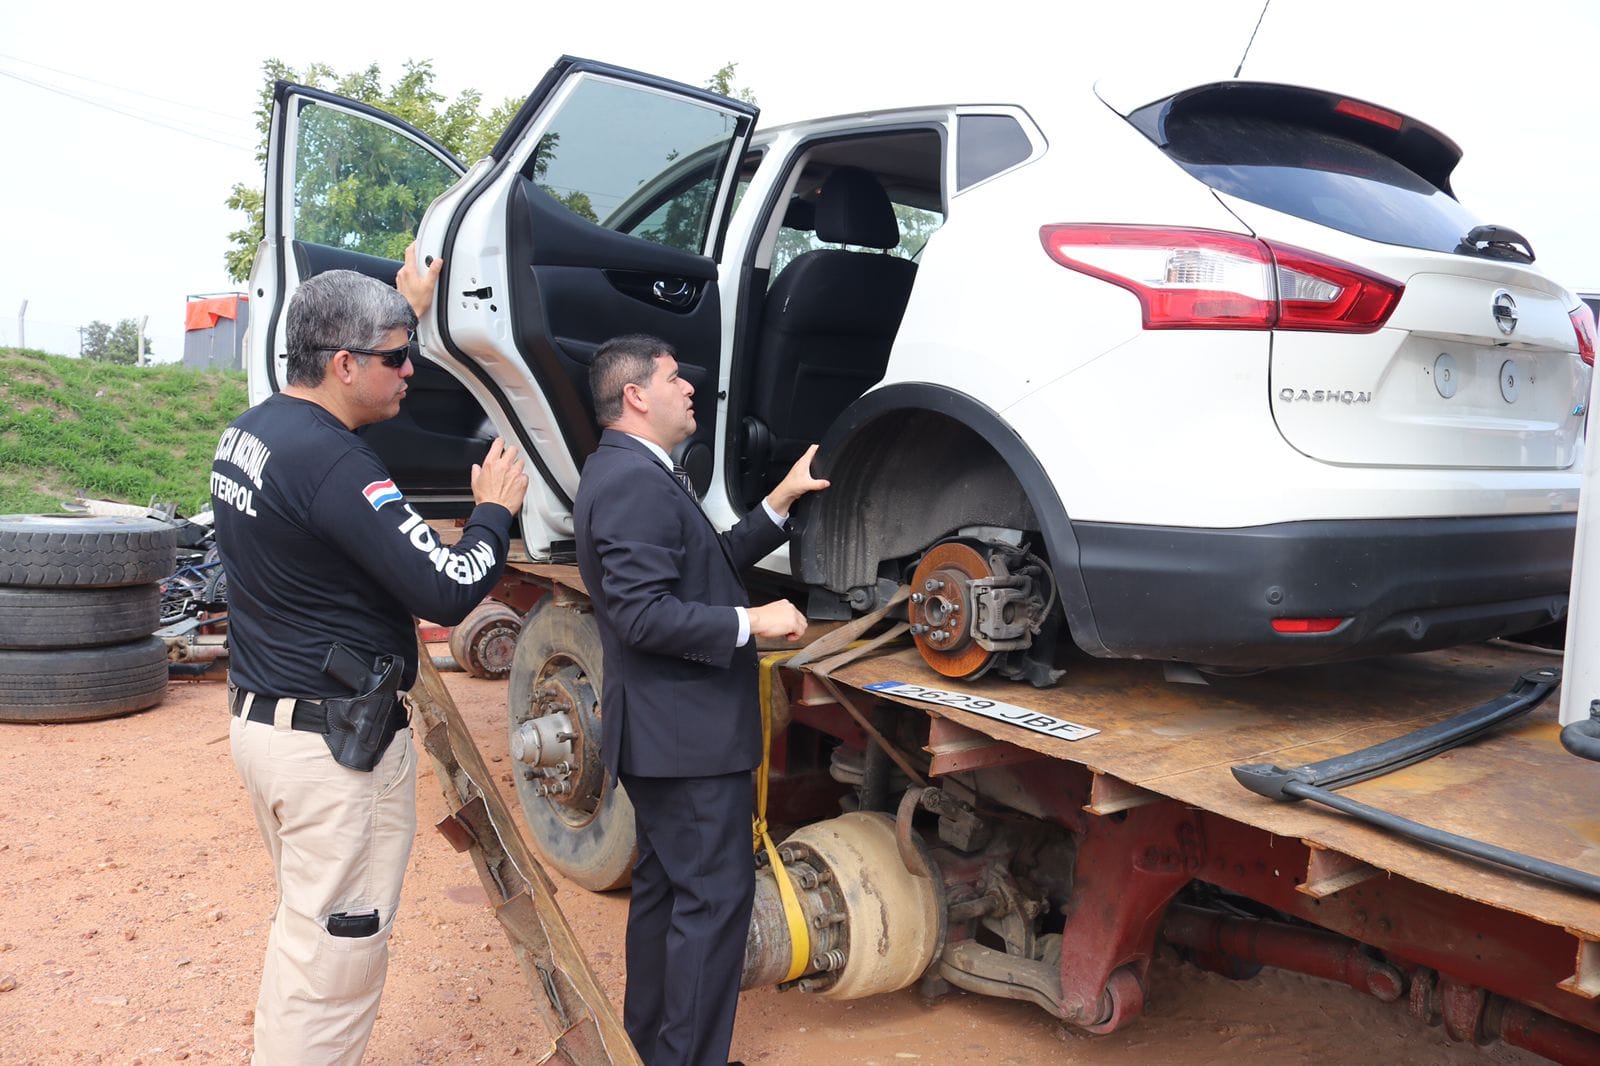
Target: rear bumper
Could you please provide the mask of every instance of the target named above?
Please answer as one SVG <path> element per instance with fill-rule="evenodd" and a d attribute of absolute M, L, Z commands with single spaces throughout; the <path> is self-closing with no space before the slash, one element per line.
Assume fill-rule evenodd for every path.
<path fill-rule="evenodd" d="M 1166 659 L 1229 667 L 1282 666 L 1433 649 L 1523 631 L 1566 616 L 1576 518 L 1569 513 L 1478 518 L 1312 521 L 1232 529 L 1204 529 L 1074 522 L 1081 572 L 1100 646 L 1086 649 L 1104 657 Z M 1273 631 L 1274 618 L 1344 618 L 1332 632 L 1286 634 Z"/>

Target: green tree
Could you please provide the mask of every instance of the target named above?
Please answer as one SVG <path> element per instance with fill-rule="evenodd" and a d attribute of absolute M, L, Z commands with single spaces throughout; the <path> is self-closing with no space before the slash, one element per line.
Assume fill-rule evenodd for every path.
<path fill-rule="evenodd" d="M 737 85 L 734 81 L 738 62 L 728 61 L 705 82 L 705 88 L 722 95 L 751 104 L 757 104 L 757 99 L 750 87 Z"/>
<path fill-rule="evenodd" d="M 396 259 L 406 243 L 396 235 L 413 233 L 423 211 L 444 186 L 437 176 L 425 182 L 404 170 L 403 154 L 383 131 L 367 123 L 327 121 L 320 126 L 303 123 L 297 202 L 304 214 L 299 237 Z M 386 87 L 378 64 L 342 75 L 326 64 L 315 63 L 298 70 L 274 58 L 263 64 L 264 82 L 257 113 L 258 161 L 265 166 L 275 81 L 281 79 L 323 89 L 369 104 L 416 126 L 467 162 L 485 156 L 522 102 L 510 97 L 485 115 L 480 113 L 482 98 L 478 90 L 465 89 L 449 102 L 435 87 L 431 62 L 407 61 L 400 77 Z M 246 224 L 229 234 L 225 262 L 231 279 L 245 281 L 264 232 L 264 198 L 261 190 L 240 183 L 233 186 L 225 206 L 245 213 Z M 362 239 L 371 233 L 386 236 L 381 247 L 364 246 Z"/>
<path fill-rule="evenodd" d="M 121 319 L 114 327 L 96 319 L 82 329 L 82 354 L 84 358 L 96 361 L 127 365 L 137 364 L 139 349 L 139 325 L 133 318 Z M 151 354 L 151 349 L 147 341 L 145 352 L 147 356 Z"/>

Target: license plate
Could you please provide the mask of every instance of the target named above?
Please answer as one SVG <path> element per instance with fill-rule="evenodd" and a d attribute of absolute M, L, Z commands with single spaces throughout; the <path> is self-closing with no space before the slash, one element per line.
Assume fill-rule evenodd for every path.
<path fill-rule="evenodd" d="M 1065 740 L 1076 741 L 1098 734 L 1101 730 L 1077 724 L 1043 712 L 977 696 L 943 689 L 937 689 L 896 681 L 884 681 L 865 685 L 868 691 L 959 709 L 984 716 L 994 720 Z"/>

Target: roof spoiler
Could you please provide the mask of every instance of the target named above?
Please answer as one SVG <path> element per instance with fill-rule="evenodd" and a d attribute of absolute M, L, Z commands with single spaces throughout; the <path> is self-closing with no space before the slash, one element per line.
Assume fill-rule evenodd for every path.
<path fill-rule="evenodd" d="M 1354 98 L 1321 90 L 1274 83 L 1231 81 L 1198 86 L 1128 112 L 1127 120 L 1162 148 L 1169 144 L 1168 128 L 1176 121 L 1209 114 L 1272 119 L 1320 129 L 1366 146 L 1392 158 L 1453 198 L 1450 176 L 1463 155 L 1457 144 L 1432 127 L 1398 112 Z"/>

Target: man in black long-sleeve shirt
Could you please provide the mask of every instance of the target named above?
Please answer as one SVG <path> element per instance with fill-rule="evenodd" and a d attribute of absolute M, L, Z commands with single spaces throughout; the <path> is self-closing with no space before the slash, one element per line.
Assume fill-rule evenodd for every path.
<path fill-rule="evenodd" d="M 387 944 L 415 829 L 415 758 L 404 710 L 398 706 L 382 734 L 390 738 L 376 766 L 368 772 L 341 765 L 329 747 L 323 700 L 354 694 L 321 670 L 330 645 L 340 643 L 365 663 L 387 654 L 404 663 L 400 688 L 410 687 L 417 669 L 413 614 L 453 625 L 481 601 L 503 572 L 512 517 L 519 509 L 528 483 L 515 451 L 497 440 L 471 477 L 476 506 L 458 542 L 446 548 L 396 488 L 378 456 L 353 430 L 395 416 L 405 392 L 414 315 L 426 309 L 435 274 L 420 275 L 409 252 L 398 283 L 407 295 L 351 271 L 331 271 L 306 280 L 289 303 L 287 387 L 234 420 L 219 442 L 210 476 L 218 543 L 229 583 L 231 741 L 233 753 L 275 868 L 279 890 L 255 1017 L 255 1064 L 359 1063 L 376 1015 L 387 965 Z"/>

